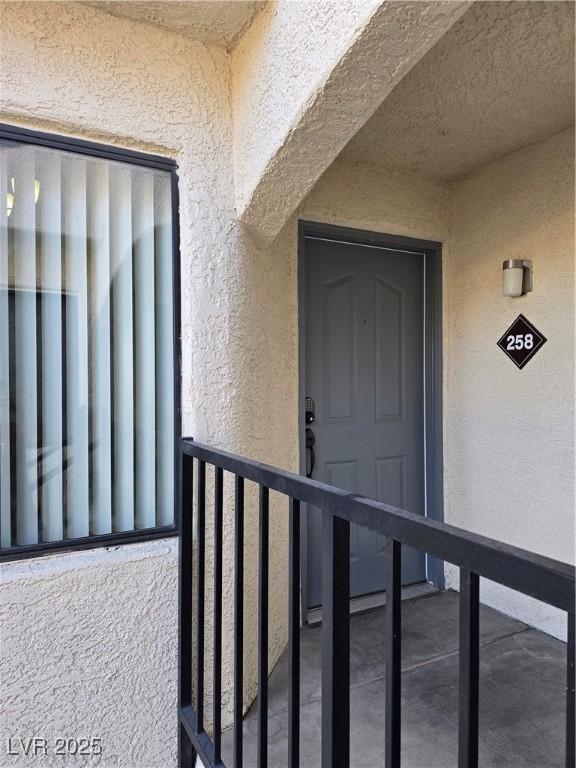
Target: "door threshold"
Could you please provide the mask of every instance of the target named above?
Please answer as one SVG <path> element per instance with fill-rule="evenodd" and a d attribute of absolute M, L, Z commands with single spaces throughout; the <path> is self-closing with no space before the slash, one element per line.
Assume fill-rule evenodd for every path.
<path fill-rule="evenodd" d="M 384 606 L 386 602 L 386 592 L 380 592 L 372 594 L 353 598 L 350 601 L 350 614 L 352 615 L 367 612 L 376 608 Z M 404 600 L 412 599 L 438 592 L 438 588 L 435 585 L 425 582 L 406 586 L 401 588 L 401 599 Z M 320 606 L 315 608 L 308 610 L 305 626 L 315 626 L 322 623 L 322 607 Z"/>

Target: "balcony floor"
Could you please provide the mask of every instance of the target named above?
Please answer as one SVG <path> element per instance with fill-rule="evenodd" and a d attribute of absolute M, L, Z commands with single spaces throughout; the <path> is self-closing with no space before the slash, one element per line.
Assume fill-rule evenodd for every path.
<path fill-rule="evenodd" d="M 480 690 L 480 765 L 484 768 L 550 768 L 563 765 L 565 709 L 565 673 L 566 645 L 515 620 L 482 605 L 481 609 Z M 457 765 L 458 633 L 458 595 L 452 591 L 403 602 L 402 765 L 411 768 L 447 768 Z M 384 743 L 384 608 L 351 617 L 351 765 L 360 768 L 383 765 Z M 321 628 L 303 629 L 301 634 L 301 768 L 320 768 Z M 287 766 L 287 658 L 285 653 L 271 675 L 269 689 L 269 767 Z M 254 705 L 244 721 L 245 768 L 256 767 L 257 715 Z M 223 757 L 227 766 L 233 766 L 232 751 L 233 729 L 223 733 Z"/>

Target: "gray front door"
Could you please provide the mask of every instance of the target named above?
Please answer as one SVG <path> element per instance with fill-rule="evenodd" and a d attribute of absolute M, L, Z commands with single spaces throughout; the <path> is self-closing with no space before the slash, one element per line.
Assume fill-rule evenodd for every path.
<path fill-rule="evenodd" d="M 307 426 L 313 431 L 315 460 L 313 478 L 421 514 L 425 514 L 424 449 L 424 255 L 329 240 L 306 238 L 305 252 L 306 352 L 305 395 L 313 399 L 315 421 Z M 384 538 L 353 525 L 351 532 L 351 595 L 358 596 L 385 590 Z M 308 609 L 321 604 L 321 516 L 318 509 L 308 509 Z M 402 576 L 404 585 L 425 580 L 425 560 L 422 552 L 403 550 Z M 308 468 L 312 460 L 312 450 L 308 450 Z"/>

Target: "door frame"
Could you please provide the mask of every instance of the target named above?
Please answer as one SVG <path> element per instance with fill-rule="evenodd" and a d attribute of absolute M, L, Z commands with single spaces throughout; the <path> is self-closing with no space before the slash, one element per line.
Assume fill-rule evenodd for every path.
<path fill-rule="evenodd" d="M 301 475 L 306 473 L 306 464 L 304 405 L 306 374 L 306 240 L 319 239 L 368 247 L 421 254 L 424 259 L 424 404 L 425 495 L 426 517 L 443 522 L 443 383 L 442 360 L 442 243 L 305 220 L 298 220 L 298 412 L 299 447 L 299 467 Z M 303 504 L 301 531 L 301 605 L 303 624 L 308 622 L 308 543 L 307 510 Z M 444 572 L 443 561 L 426 555 L 426 580 L 439 589 L 444 588 Z"/>

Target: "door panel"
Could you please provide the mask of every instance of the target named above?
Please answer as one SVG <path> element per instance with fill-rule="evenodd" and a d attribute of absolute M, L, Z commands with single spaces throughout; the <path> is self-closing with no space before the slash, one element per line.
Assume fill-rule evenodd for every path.
<path fill-rule="evenodd" d="M 326 372 L 324 383 L 325 422 L 333 423 L 354 423 L 356 369 L 355 299 L 356 293 L 355 279 L 352 275 L 338 280 L 326 282 L 324 286 L 323 305 L 324 368 Z"/>
<path fill-rule="evenodd" d="M 404 362 L 403 358 L 404 346 L 403 332 L 405 324 L 404 309 L 404 297 L 402 292 L 379 276 L 375 277 L 375 357 L 375 375 L 376 409 L 375 416 L 377 421 L 396 421 L 403 418 L 404 402 Z"/>
<path fill-rule="evenodd" d="M 325 240 L 307 238 L 305 252 L 306 282 L 306 371 L 305 394 L 315 400 L 315 422 L 309 425 L 315 435 L 316 464 L 313 476 L 332 485 L 419 513 L 425 514 L 424 471 L 424 398 L 423 375 L 424 333 L 424 256 Z M 351 530 L 351 594 L 355 596 L 385 590 L 383 537 L 352 525 Z M 308 608 L 321 603 L 321 515 L 318 509 L 308 508 Z M 406 549 L 403 558 L 403 583 L 412 583 L 426 579 L 424 554 Z"/>

